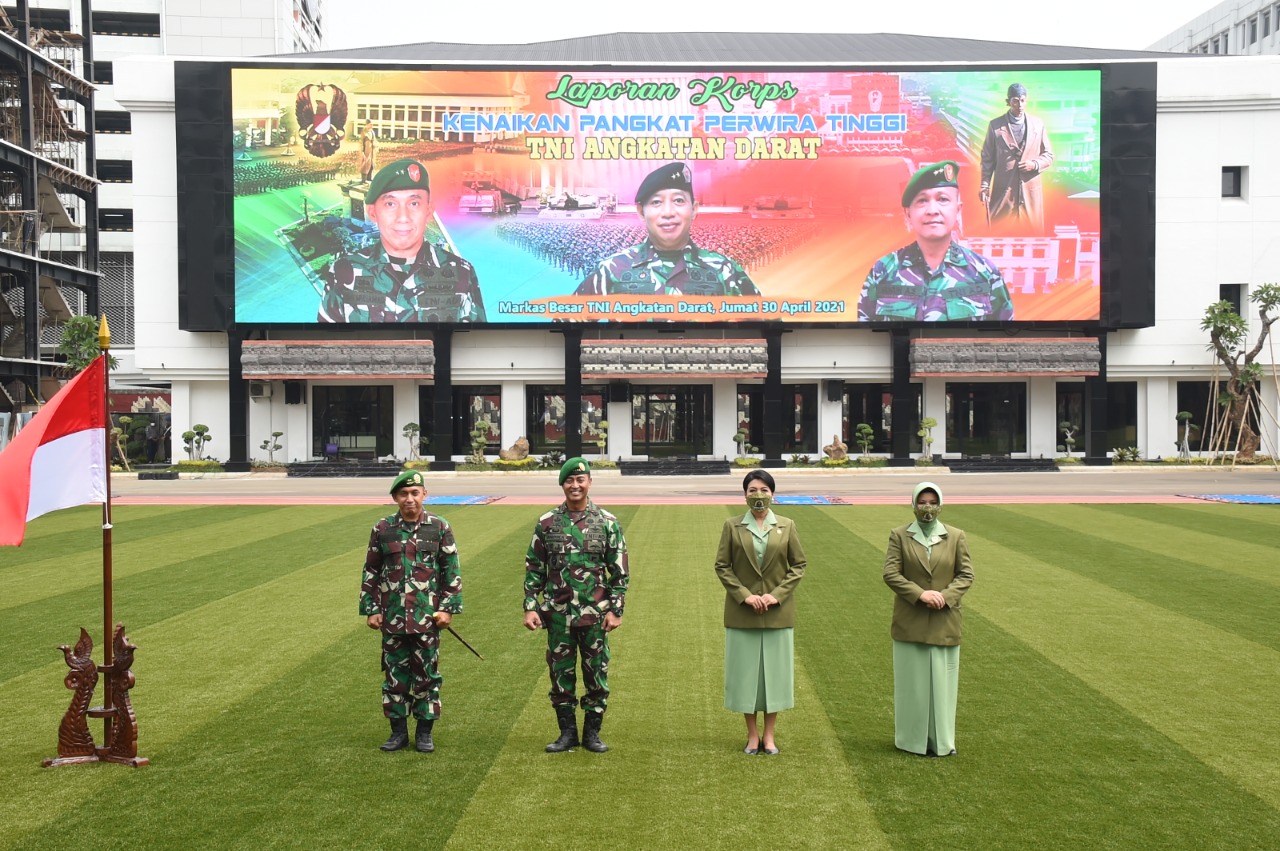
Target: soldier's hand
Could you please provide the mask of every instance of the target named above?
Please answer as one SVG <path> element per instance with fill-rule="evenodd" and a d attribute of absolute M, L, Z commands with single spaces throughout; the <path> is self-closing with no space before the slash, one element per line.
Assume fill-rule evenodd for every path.
<path fill-rule="evenodd" d="M 452 617 L 451 613 L 445 612 L 435 612 L 432 616 L 438 629 L 443 629 L 450 626 Z"/>
<path fill-rule="evenodd" d="M 542 623 L 537 611 L 529 611 L 525 613 L 524 622 L 524 626 L 529 630 L 533 631 L 542 628 Z"/>
<path fill-rule="evenodd" d="M 622 619 L 613 612 L 605 612 L 604 623 L 603 629 L 607 633 L 613 631 L 621 625 Z"/>
<path fill-rule="evenodd" d="M 380 629 L 383 624 L 383 615 L 380 613 L 376 614 L 370 615 L 367 618 L 367 625 L 372 629 Z"/>
<path fill-rule="evenodd" d="M 990 194 L 988 190 L 984 189 L 980 191 L 980 200 L 983 206 L 989 206 Z"/>

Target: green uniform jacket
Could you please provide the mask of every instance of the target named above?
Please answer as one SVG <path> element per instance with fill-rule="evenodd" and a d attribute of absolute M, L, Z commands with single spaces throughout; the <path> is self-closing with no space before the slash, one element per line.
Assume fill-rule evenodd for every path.
<path fill-rule="evenodd" d="M 724 627 L 737 629 L 792 628 L 795 622 L 795 589 L 803 577 L 807 561 L 793 520 L 776 516 L 777 526 L 769 536 L 763 565 L 757 564 L 752 533 L 739 516 L 727 519 L 724 524 L 716 556 L 715 570 L 726 591 L 724 614 Z M 780 602 L 761 615 L 744 603 L 748 596 L 770 593 Z"/>
<path fill-rule="evenodd" d="M 892 639 L 899 641 L 945 646 L 959 645 L 961 641 L 962 623 L 961 599 L 973 581 L 971 562 L 964 531 L 954 527 L 944 526 L 945 532 L 932 547 L 931 555 L 912 537 L 909 525 L 896 528 L 891 532 L 884 565 L 884 581 L 896 593 L 891 630 Z M 934 610 L 919 600 L 925 590 L 940 591 L 948 603 L 942 610 Z"/>

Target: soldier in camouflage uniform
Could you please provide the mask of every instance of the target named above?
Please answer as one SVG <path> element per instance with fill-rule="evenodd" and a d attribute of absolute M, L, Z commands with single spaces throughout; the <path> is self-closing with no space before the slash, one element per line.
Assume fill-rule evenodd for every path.
<path fill-rule="evenodd" d="M 337 257 L 328 269 L 317 320 L 321 322 L 485 322 L 485 313 L 477 276 L 471 264 L 446 250 L 423 241 L 432 213 L 428 173 L 416 160 L 405 159 L 394 162 L 380 170 L 370 184 L 365 201 L 367 215 L 379 228 L 380 241 L 362 251 Z"/>
<path fill-rule="evenodd" d="M 607 634 L 621 625 L 629 577 L 628 556 L 622 528 L 614 515 L 597 507 L 588 497 L 591 482 L 590 465 L 577 456 L 564 463 L 558 476 L 566 501 L 538 519 L 526 557 L 524 588 L 524 624 L 530 631 L 546 627 L 548 640 L 547 661 L 551 684 L 549 696 L 560 726 L 560 738 L 545 747 L 548 752 L 563 752 L 579 745 L 575 710 L 578 702 L 575 693 L 577 658 L 580 654 L 584 691 L 581 701 L 584 717 L 581 745 L 594 752 L 605 752 L 608 747 L 598 738 L 609 693 L 607 677 L 610 654 Z"/>
<path fill-rule="evenodd" d="M 864 282 L 858 309 L 860 321 L 884 321 L 1013 320 L 1014 308 L 999 269 L 989 260 L 952 240 L 962 206 L 957 181 L 959 165 L 951 160 L 922 168 L 911 177 L 902 196 L 905 222 L 917 241 L 877 260 Z"/>
<path fill-rule="evenodd" d="M 400 511 L 379 521 L 372 529 L 362 577 L 359 612 L 366 617 L 368 626 L 382 632 L 383 712 L 390 721 L 391 735 L 380 749 L 391 752 L 408 746 L 408 715 L 418 719 L 414 745 L 419 752 L 433 752 L 433 722 L 440 714 L 439 631 L 449 626 L 453 615 L 462 611 L 462 589 L 457 548 L 449 522 L 425 510 L 426 490 L 422 473 L 407 470 L 395 479 L 390 489 Z"/>
<path fill-rule="evenodd" d="M 639 187 L 636 197 L 637 210 L 645 223 L 648 234 L 646 241 L 604 259 L 596 270 L 578 286 L 575 295 L 638 294 L 748 296 L 758 295 L 759 291 L 746 272 L 739 264 L 720 253 L 699 247 L 691 241 L 691 230 L 698 211 L 687 164 L 677 162 L 667 164 L 648 175 Z"/>

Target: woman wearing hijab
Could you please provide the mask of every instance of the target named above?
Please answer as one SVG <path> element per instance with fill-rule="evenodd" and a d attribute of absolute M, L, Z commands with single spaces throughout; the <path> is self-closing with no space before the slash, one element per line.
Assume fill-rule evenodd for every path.
<path fill-rule="evenodd" d="M 803 577 L 806 561 L 797 531 L 791 520 L 776 516 L 770 508 L 776 483 L 770 474 L 757 468 L 746 475 L 743 485 L 748 511 L 742 516 L 725 520 L 716 558 L 716 573 L 726 589 L 724 620 L 726 631 L 725 662 L 725 708 L 745 715 L 747 734 L 745 754 L 778 754 L 774 737 L 777 712 L 794 706 L 793 628 L 795 619 L 794 590 Z M 762 736 L 757 721 L 758 712 L 765 712 Z"/>
<path fill-rule="evenodd" d="M 964 531 L 944 525 L 937 519 L 943 503 L 941 491 L 934 483 L 924 482 L 916 486 L 911 497 L 916 521 L 891 531 L 884 567 L 884 580 L 896 595 L 892 620 L 895 720 L 895 745 L 900 749 L 921 755 L 942 756 L 955 754 L 955 722 L 962 623 L 961 599 L 974 580 Z"/>

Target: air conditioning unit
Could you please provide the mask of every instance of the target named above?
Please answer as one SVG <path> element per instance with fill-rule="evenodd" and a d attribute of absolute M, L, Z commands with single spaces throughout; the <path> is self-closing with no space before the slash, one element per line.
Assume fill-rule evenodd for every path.
<path fill-rule="evenodd" d="M 255 381 L 249 383 L 249 397 L 252 399 L 270 398 L 272 394 L 272 384 L 268 382 L 259 382 Z"/>

